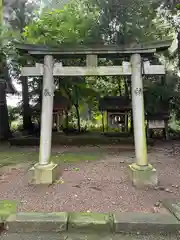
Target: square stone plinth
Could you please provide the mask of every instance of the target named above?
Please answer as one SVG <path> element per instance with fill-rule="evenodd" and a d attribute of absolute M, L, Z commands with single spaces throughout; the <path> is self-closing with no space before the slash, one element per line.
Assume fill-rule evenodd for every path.
<path fill-rule="evenodd" d="M 54 212 L 50 213 L 34 212 L 20 212 L 9 216 L 5 223 L 5 229 L 7 229 L 9 233 L 16 233 L 43 232 L 56 232 L 58 233 L 63 232 L 67 230 L 67 226 L 68 214 L 64 212 Z"/>
<path fill-rule="evenodd" d="M 30 184 L 51 184 L 56 180 L 59 178 L 60 173 L 58 165 L 53 163 L 51 163 L 49 164 L 44 166 L 38 165 L 40 164 L 36 164 L 31 168 L 29 169 L 28 176 L 28 180 Z"/>
<path fill-rule="evenodd" d="M 134 168 L 133 164 L 129 166 L 130 180 L 131 178 L 132 184 L 136 187 L 142 188 L 145 187 L 152 187 L 157 186 L 158 183 L 157 172 L 155 168 L 148 168 L 147 166 L 147 169 L 143 168 L 141 170 L 140 166 L 139 169 Z"/>

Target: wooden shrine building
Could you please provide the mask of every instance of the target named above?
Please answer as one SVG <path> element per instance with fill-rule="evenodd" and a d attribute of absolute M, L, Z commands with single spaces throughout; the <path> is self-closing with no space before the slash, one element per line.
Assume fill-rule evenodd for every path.
<path fill-rule="evenodd" d="M 161 102 L 160 101 L 158 106 L 156 105 L 154 109 L 156 111 L 147 111 L 145 117 L 147 121 L 147 136 L 148 138 L 152 138 L 154 135 L 154 131 L 157 130 L 161 130 L 165 139 L 168 140 L 169 138 L 168 126 L 168 122 L 170 117 L 169 105 L 165 104 Z"/>
<path fill-rule="evenodd" d="M 99 104 L 99 108 L 102 113 L 103 121 L 104 124 L 106 121 L 106 127 L 105 125 L 104 130 L 115 128 L 119 129 L 119 131 L 126 132 L 127 134 L 128 130 L 128 117 L 130 113 L 132 108 L 130 100 L 123 96 L 105 96 L 105 97 L 100 99 Z"/>
<path fill-rule="evenodd" d="M 56 90 L 54 94 L 53 111 L 53 126 L 59 133 L 61 130 L 61 128 L 62 122 L 64 118 L 65 112 L 69 110 L 70 108 L 70 102 L 68 98 L 64 96 L 61 96 L 59 92 L 57 91 Z M 32 107 L 32 116 L 35 116 L 39 121 L 40 122 L 41 111 L 42 107 L 41 104 L 37 103 L 36 105 Z"/>

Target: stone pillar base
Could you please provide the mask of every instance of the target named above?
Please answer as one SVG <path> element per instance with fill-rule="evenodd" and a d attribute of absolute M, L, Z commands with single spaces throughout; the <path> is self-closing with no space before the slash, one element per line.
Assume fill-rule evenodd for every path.
<path fill-rule="evenodd" d="M 33 166 L 33 167 L 29 169 L 28 176 L 28 180 L 29 184 L 51 184 L 56 180 L 58 179 L 60 173 L 59 168 L 57 164 L 51 163 L 47 165 L 39 165 L 39 163 L 38 163 Z"/>
<path fill-rule="evenodd" d="M 130 179 L 131 177 L 132 184 L 136 187 L 142 188 L 145 187 L 152 187 L 157 186 L 158 182 L 157 174 L 156 169 L 151 166 L 152 165 L 144 166 L 140 166 L 136 164 L 131 164 L 133 165 L 129 165 Z"/>

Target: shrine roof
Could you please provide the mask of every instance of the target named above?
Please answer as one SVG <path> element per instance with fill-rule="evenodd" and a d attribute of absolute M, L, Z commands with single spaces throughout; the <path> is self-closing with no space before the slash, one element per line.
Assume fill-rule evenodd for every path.
<path fill-rule="evenodd" d="M 68 110 L 70 107 L 70 103 L 68 99 L 69 98 L 67 98 L 63 96 L 61 96 L 57 93 L 55 93 L 53 105 L 53 110 L 54 112 L 64 110 Z M 35 112 L 39 112 L 41 109 L 41 105 L 42 104 L 38 103 L 32 107 L 32 111 Z"/>
<path fill-rule="evenodd" d="M 166 50 L 171 47 L 172 43 L 173 40 L 160 40 L 162 41 L 158 41 L 143 43 L 136 43 L 128 45 L 91 45 L 87 46 L 83 45 L 73 46 L 65 45 L 61 45 L 58 47 L 52 47 L 44 45 L 27 44 L 19 43 L 15 43 L 16 47 L 17 50 L 22 54 L 28 54 L 37 57 L 42 57 L 45 55 L 52 55 L 57 57 L 58 56 L 62 58 L 72 58 L 83 57 L 83 56 L 92 54 L 97 55 L 101 57 L 105 57 L 110 56 L 115 57 L 125 55 L 130 55 L 134 53 L 137 53 L 147 55 L 151 55 L 157 52 Z"/>
<path fill-rule="evenodd" d="M 168 120 L 170 117 L 170 113 L 169 109 L 164 109 L 166 110 L 157 111 L 153 113 L 147 112 L 146 111 L 145 118 L 147 120 Z"/>
<path fill-rule="evenodd" d="M 99 109 L 102 111 L 126 111 L 131 110 L 132 106 L 131 108 L 131 100 L 126 98 L 127 97 L 121 96 L 105 96 L 105 97 L 100 99 L 99 104 Z"/>

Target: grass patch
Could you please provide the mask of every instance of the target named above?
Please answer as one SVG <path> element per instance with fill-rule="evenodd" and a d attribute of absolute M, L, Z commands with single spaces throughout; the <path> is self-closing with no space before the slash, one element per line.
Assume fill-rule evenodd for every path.
<path fill-rule="evenodd" d="M 5 152 L 1 151 L 0 154 L 0 167 L 12 165 L 15 165 L 23 163 L 33 163 L 38 161 L 38 152 Z M 60 162 L 69 163 L 73 163 L 83 161 L 94 161 L 99 159 L 101 155 L 101 153 L 99 152 L 92 153 L 84 152 L 71 152 L 73 153 L 68 152 L 66 153 L 56 153 L 52 154 L 51 160 L 56 163 L 62 163 Z"/>
<path fill-rule="evenodd" d="M 57 154 L 54 156 L 52 156 L 52 161 L 56 163 L 64 162 L 67 163 L 72 163 L 84 161 L 95 161 L 99 159 L 101 155 L 101 153 L 99 152 L 94 153 L 82 152 L 74 152 L 70 153 L 68 152 L 66 153 Z"/>
<path fill-rule="evenodd" d="M 25 152 L 2 152 L 1 150 L 0 155 L 0 167 L 6 166 L 19 164 L 22 163 L 29 163 L 33 162 L 32 163 L 37 161 L 38 159 L 38 154 L 35 152 L 29 152 L 31 153 Z"/>

